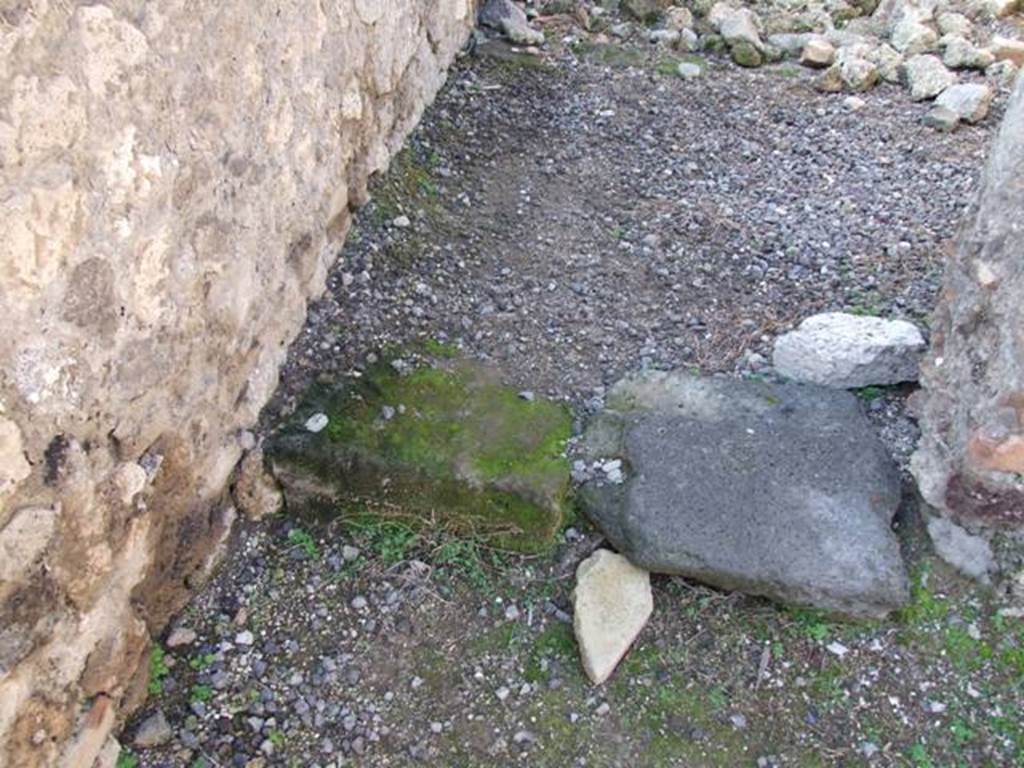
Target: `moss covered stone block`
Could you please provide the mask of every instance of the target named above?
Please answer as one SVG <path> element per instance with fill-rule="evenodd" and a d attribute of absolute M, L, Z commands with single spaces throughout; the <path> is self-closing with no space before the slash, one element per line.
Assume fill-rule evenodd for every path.
<path fill-rule="evenodd" d="M 541 399 L 525 399 L 501 383 L 493 371 L 464 360 L 448 360 L 415 368 L 398 362 L 382 364 L 351 384 L 333 389 L 313 388 L 289 422 L 281 426 L 269 440 L 265 450 L 291 510 L 313 505 L 335 509 L 356 503 L 384 515 L 400 517 L 417 525 L 485 538 L 496 545 L 527 552 L 542 551 L 552 544 L 566 514 L 570 472 L 564 450 L 571 431 L 571 415 L 565 406 Z"/>

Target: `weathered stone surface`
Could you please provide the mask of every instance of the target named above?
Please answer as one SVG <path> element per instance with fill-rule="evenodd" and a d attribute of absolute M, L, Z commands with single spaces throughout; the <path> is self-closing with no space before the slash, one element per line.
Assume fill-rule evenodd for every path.
<path fill-rule="evenodd" d="M 0 596 L 4 596 L 6 590 L 13 582 L 30 583 L 33 576 L 30 567 L 40 556 L 49 544 L 55 532 L 58 517 L 56 510 L 48 508 L 27 507 L 17 510 L 0 531 Z"/>
<path fill-rule="evenodd" d="M 955 112 L 948 108 L 940 106 L 934 106 L 925 116 L 923 119 L 924 124 L 939 131 L 948 132 L 955 131 L 959 125 L 960 121 L 959 115 Z"/>
<path fill-rule="evenodd" d="M 650 24 L 656 22 L 670 4 L 670 0 L 623 0 L 622 7 L 626 13 L 642 23 Z"/>
<path fill-rule="evenodd" d="M 973 26 L 969 18 L 961 13 L 953 12 L 946 12 L 939 14 L 936 20 L 939 31 L 943 36 L 948 35 L 954 35 L 966 38 L 972 33 Z"/>
<path fill-rule="evenodd" d="M 0 765 L 92 764 L 117 719 L 138 703 L 131 675 L 144 668 L 146 644 L 201 577 L 232 516 L 223 492 L 241 452 L 236 433 L 252 424 L 276 385 L 278 368 L 349 227 L 350 207 L 366 201 L 366 178 L 384 168 L 438 86 L 475 20 L 468 0 L 368 0 L 187 3 L 177 0 L 138 3 L 5 3 L 0 16 L 0 292 L 5 332 L 0 337 L 0 532 L 18 539 L 16 560 L 3 556 L 0 611 Z M 23 513 L 44 509 L 50 522 L 23 527 Z M 39 707 L 46 733 L 32 744 Z"/>
<path fill-rule="evenodd" d="M 1018 10 L 1019 4 L 1019 0 L 987 0 L 986 7 L 989 13 L 995 18 L 1003 18 L 1012 14 Z"/>
<path fill-rule="evenodd" d="M 877 66 L 880 78 L 889 83 L 897 83 L 901 82 L 903 58 L 896 50 L 887 44 L 883 44 L 869 52 L 866 58 Z"/>
<path fill-rule="evenodd" d="M 576 584 L 573 594 L 573 624 L 584 670 L 594 685 L 600 685 L 608 679 L 646 624 L 653 610 L 653 600 L 648 573 L 632 564 L 626 558 L 607 549 L 600 549 L 579 564 L 576 573 Z"/>
<path fill-rule="evenodd" d="M 504 546 L 532 552 L 547 550 L 564 519 L 570 467 L 562 454 L 571 432 L 571 418 L 564 406 L 539 398 L 526 400 L 499 384 L 494 372 L 467 361 L 449 360 L 441 367 L 424 366 L 399 373 L 393 366 L 383 363 L 353 384 L 338 390 L 312 390 L 294 417 L 267 442 L 265 450 L 284 489 L 286 502 L 293 509 L 324 499 L 355 503 L 371 498 L 384 507 L 397 502 L 407 511 L 420 514 L 423 523 L 490 538 Z M 313 434 L 302 425 L 314 411 L 326 414 L 329 422 L 323 430 Z"/>
<path fill-rule="evenodd" d="M 510 42 L 525 45 L 541 45 L 544 41 L 544 36 L 542 32 L 531 27 L 524 11 L 517 5 L 510 0 L 486 0 L 479 13 L 479 20 L 481 24 L 491 27 L 501 32 Z"/>
<path fill-rule="evenodd" d="M 871 62 L 866 59 L 858 58 L 849 58 L 840 63 L 840 77 L 844 85 L 849 91 L 862 92 L 869 90 L 877 84 L 879 77 L 877 67 Z"/>
<path fill-rule="evenodd" d="M 678 31 L 692 28 L 694 21 L 692 12 L 688 8 L 682 7 L 671 7 L 665 13 L 665 24 L 668 29 Z"/>
<path fill-rule="evenodd" d="M 994 36 L 989 44 L 988 49 L 993 55 L 997 61 L 1009 61 L 1018 67 L 1024 66 L 1024 41 L 1017 40 L 1000 36 Z"/>
<path fill-rule="evenodd" d="M 251 520 L 258 520 L 280 511 L 284 502 L 281 491 L 273 477 L 265 468 L 262 448 L 255 448 L 247 452 L 238 466 L 235 481 L 232 487 L 232 496 L 238 509 Z"/>
<path fill-rule="evenodd" d="M 808 33 L 792 33 L 786 32 L 771 34 L 766 38 L 767 44 L 779 50 L 783 51 L 786 56 L 798 58 L 809 41 L 819 37 Z"/>
<path fill-rule="evenodd" d="M 190 628 L 186 627 L 177 627 L 169 633 L 166 642 L 166 646 L 171 649 L 192 644 L 196 640 L 197 636 L 196 632 Z"/>
<path fill-rule="evenodd" d="M 921 415 L 922 441 L 911 465 L 924 498 L 946 516 L 981 526 L 1024 526 L 1024 325 L 1024 262 L 1019 258 L 1024 248 L 1024 81 L 1019 78 L 989 157 L 980 193 L 970 209 L 953 255 L 947 263 L 943 289 L 932 324 L 931 347 L 921 367 L 925 399 Z"/>
<path fill-rule="evenodd" d="M 920 331 L 914 324 L 905 321 L 859 316 L 842 313 L 823 313 L 804 320 L 797 329 L 781 336 L 775 342 L 773 364 L 780 374 L 793 380 L 840 388 L 855 388 L 874 385 L 887 385 L 917 380 L 919 359 L 925 348 L 925 343 Z"/>
<path fill-rule="evenodd" d="M 13 422 L 0 416 L 0 503 L 6 495 L 13 492 L 18 484 L 29 476 L 31 468 L 25 456 L 21 432 L 18 426 Z"/>
<path fill-rule="evenodd" d="M 133 739 L 133 744 L 140 748 L 149 748 L 161 745 L 169 741 L 172 735 L 171 728 L 162 710 L 157 710 L 139 724 Z"/>
<path fill-rule="evenodd" d="M 841 68 L 839 64 L 833 64 L 816 78 L 814 84 L 815 89 L 824 93 L 837 93 L 843 90 L 843 83 L 841 75 Z"/>
<path fill-rule="evenodd" d="M 1019 70 L 1017 66 L 1008 60 L 999 60 L 985 69 L 985 76 L 999 87 L 1012 88 L 1014 82 L 1017 76 Z"/>
<path fill-rule="evenodd" d="M 982 537 L 973 535 L 946 518 L 940 517 L 930 517 L 927 523 L 928 532 L 937 554 L 967 576 L 985 582 L 990 581 L 990 575 L 996 570 L 995 559 L 989 543 Z"/>
<path fill-rule="evenodd" d="M 935 55 L 914 55 L 903 64 L 903 75 L 912 99 L 916 101 L 921 101 L 934 98 L 957 81 L 956 75 L 949 71 Z"/>
<path fill-rule="evenodd" d="M 938 36 L 932 28 L 912 20 L 908 19 L 898 24 L 891 35 L 891 44 L 898 51 L 906 56 L 913 56 L 934 50 L 937 44 Z"/>
<path fill-rule="evenodd" d="M 689 62 L 680 62 L 677 66 L 677 72 L 680 77 L 686 80 L 690 80 L 698 78 L 702 75 L 703 71 L 700 65 Z"/>
<path fill-rule="evenodd" d="M 987 115 L 994 95 L 992 90 L 986 85 L 972 83 L 954 85 L 946 89 L 936 100 L 936 105 L 950 110 L 962 120 L 969 123 L 977 123 L 984 119 Z"/>
<path fill-rule="evenodd" d="M 731 45 L 730 52 L 730 56 L 734 63 L 744 67 L 753 68 L 761 66 L 764 62 L 764 58 L 761 51 L 754 45 L 746 41 L 739 41 Z"/>
<path fill-rule="evenodd" d="M 835 48 L 826 40 L 819 38 L 813 38 L 804 45 L 800 54 L 800 62 L 802 65 L 814 68 L 824 68 L 830 66 L 833 62 L 835 58 Z"/>
<path fill-rule="evenodd" d="M 977 47 L 962 37 L 952 35 L 943 38 L 941 44 L 943 49 L 942 60 L 944 65 L 953 69 L 977 69 L 984 70 L 996 60 L 991 51 Z"/>
<path fill-rule="evenodd" d="M 621 484 L 602 477 L 585 482 L 580 491 L 584 509 L 617 548 L 635 564 L 653 572 L 683 574 L 723 588 L 741 590 L 786 602 L 811 605 L 849 615 L 880 617 L 907 599 L 907 584 L 900 553 L 889 524 L 901 497 L 898 475 L 863 413 L 857 399 L 848 393 L 816 387 L 697 377 L 676 373 L 653 373 L 619 382 L 609 394 L 607 408 L 589 424 L 581 447 L 591 462 L 620 458 L 626 473 Z"/>
<path fill-rule="evenodd" d="M 722 37 L 731 48 L 741 44 L 746 44 L 759 52 L 763 52 L 764 46 L 760 36 L 760 21 L 754 12 L 745 8 L 741 8 L 723 16 L 718 26 L 718 30 Z"/>

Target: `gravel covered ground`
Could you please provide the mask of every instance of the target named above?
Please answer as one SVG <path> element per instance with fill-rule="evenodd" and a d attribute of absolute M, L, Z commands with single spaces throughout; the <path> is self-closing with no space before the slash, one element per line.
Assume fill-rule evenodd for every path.
<path fill-rule="evenodd" d="M 811 89 L 812 72 L 786 64 L 749 72 L 713 59 L 701 80 L 683 81 L 656 47 L 586 46 L 543 60 L 509 54 L 472 59 L 460 67 L 353 230 L 324 299 L 313 307 L 285 374 L 281 403 L 298 393 L 313 375 L 348 372 L 384 343 L 432 338 L 454 342 L 503 368 L 516 383 L 578 402 L 638 366 L 698 366 L 705 371 L 733 370 L 748 352 L 769 356 L 772 335 L 817 310 L 841 309 L 923 320 L 937 290 L 941 260 L 976 183 L 989 136 L 1002 105 L 980 126 L 945 135 L 921 125 L 922 109 L 895 86 L 875 89 L 859 112 L 846 109 L 842 96 L 824 96 Z"/>
<path fill-rule="evenodd" d="M 684 82 L 656 48 L 630 45 L 558 47 L 541 60 L 489 44 L 457 66 L 447 87 L 359 216 L 323 299 L 312 307 L 265 422 L 270 425 L 314 379 L 338 380 L 355 372 L 387 345 L 441 340 L 498 365 L 512 385 L 570 401 L 583 417 L 619 375 L 646 366 L 764 374 L 774 335 L 816 310 L 841 309 L 923 320 L 937 291 L 941 260 L 974 189 L 1000 104 L 982 125 L 943 135 L 921 125 L 922 110 L 893 86 L 874 89 L 859 112 L 810 88 L 811 75 L 785 64 L 750 72 L 710 59 L 703 78 Z M 602 540 L 580 519 L 551 556 L 523 560 L 468 541 L 415 532 L 396 521 L 277 519 L 240 526 L 231 554 L 153 654 L 150 702 L 124 732 L 123 766 L 820 766 L 1006 766 L 1024 764 L 1024 627 L 997 612 L 992 594 L 961 581 L 927 553 L 911 503 L 898 523 L 916 581 L 913 606 L 888 622 L 851 626 L 674 578 L 655 577 L 655 617 L 609 684 L 593 690 L 578 665 L 568 612 L 573 569 Z M 884 438 L 902 463 L 916 436 L 899 391 L 865 393 Z"/>

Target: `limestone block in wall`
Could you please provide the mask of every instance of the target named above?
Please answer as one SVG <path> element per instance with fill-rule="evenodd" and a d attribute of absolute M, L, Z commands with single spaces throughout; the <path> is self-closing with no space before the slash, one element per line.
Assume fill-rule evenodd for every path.
<path fill-rule="evenodd" d="M 1024 250 L 1024 78 L 1019 78 L 988 159 L 980 195 L 968 215 L 955 252 L 947 265 L 943 288 L 933 322 L 931 349 L 921 368 L 926 398 L 921 421 L 923 436 L 912 465 L 925 500 L 944 514 L 972 528 L 1024 530 L 1024 260 L 1020 257 Z"/>
<path fill-rule="evenodd" d="M 0 5 L 0 306 L 4 310 L 0 359 L 0 766 L 91 765 L 117 719 L 132 705 L 148 643 L 201 579 L 229 533 L 235 509 L 224 496 L 242 452 L 235 435 L 252 425 L 276 386 L 278 369 L 349 228 L 351 207 L 365 201 L 367 176 L 385 167 L 438 88 L 474 21 L 470 0 L 282 0 L 276 3 L 110 0 L 77 4 L 36 1 Z M 110 706 L 87 711 L 86 702 L 102 692 Z"/>

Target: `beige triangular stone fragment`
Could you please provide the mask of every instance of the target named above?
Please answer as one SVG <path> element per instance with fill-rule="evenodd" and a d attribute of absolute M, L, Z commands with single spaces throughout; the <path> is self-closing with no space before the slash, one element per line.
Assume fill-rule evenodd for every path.
<path fill-rule="evenodd" d="M 574 618 L 574 629 L 585 672 L 595 685 L 600 685 L 611 675 L 645 625 L 653 609 L 653 600 L 648 572 L 636 567 L 625 558 L 609 550 L 601 549 L 579 564 L 576 574 L 576 587 L 573 594 Z"/>

